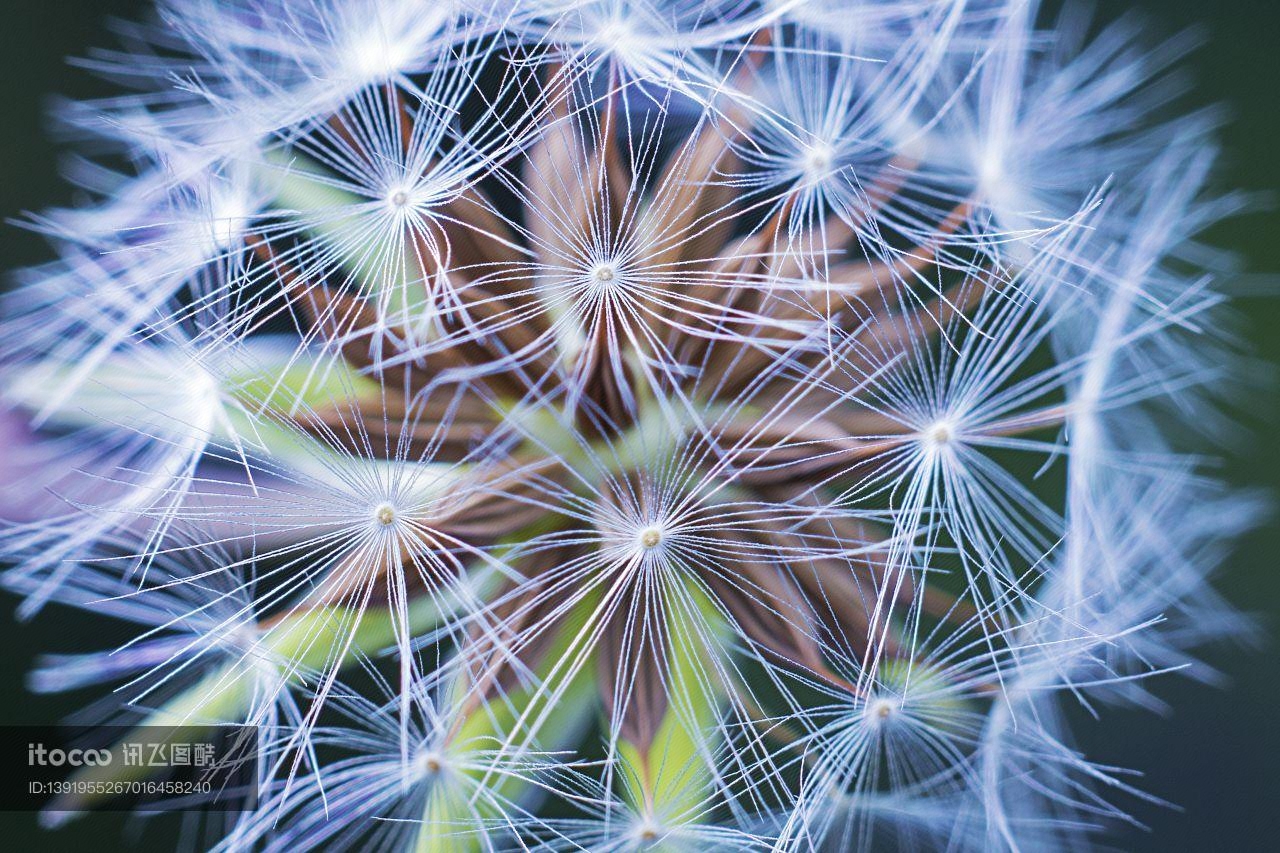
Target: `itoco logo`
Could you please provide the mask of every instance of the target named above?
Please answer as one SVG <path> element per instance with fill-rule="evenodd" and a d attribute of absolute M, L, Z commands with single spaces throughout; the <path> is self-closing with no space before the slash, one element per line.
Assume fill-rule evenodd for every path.
<path fill-rule="evenodd" d="M 109 749 L 49 749 L 43 744 L 28 743 L 28 766 L 103 766 L 111 763 L 113 757 Z"/>

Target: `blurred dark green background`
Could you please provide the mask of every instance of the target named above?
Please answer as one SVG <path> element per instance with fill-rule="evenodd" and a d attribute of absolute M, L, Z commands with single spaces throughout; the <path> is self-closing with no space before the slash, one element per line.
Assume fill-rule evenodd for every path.
<path fill-rule="evenodd" d="M 1280 567 L 1280 516 L 1242 543 L 1220 585 L 1235 603 L 1258 616 L 1271 637 L 1260 650 L 1216 649 L 1208 656 L 1229 678 L 1224 689 L 1212 689 L 1168 678 L 1156 688 L 1174 710 L 1166 718 L 1110 713 L 1080 734 L 1095 759 L 1145 770 L 1139 786 L 1182 807 L 1178 810 L 1132 801 L 1126 803 L 1151 832 L 1134 829 L 1113 838 L 1116 848 L 1135 851 L 1243 851 L 1280 849 Z M 108 16 L 137 17 L 146 4 L 131 0 L 4 0 L 0 36 L 0 215 L 8 217 L 70 199 L 70 191 L 57 177 L 60 149 L 48 141 L 46 114 L 53 93 L 90 96 L 108 91 L 63 59 L 110 42 L 105 26 Z M 1221 136 L 1225 152 L 1216 184 L 1221 189 L 1239 187 L 1270 195 L 1280 187 L 1280 3 L 1275 0 L 1141 0 L 1133 2 L 1100 3 L 1103 17 L 1135 9 L 1146 16 L 1153 40 L 1196 24 L 1205 33 L 1205 46 L 1185 59 L 1198 81 L 1196 102 L 1226 104 L 1231 116 Z M 1245 400 L 1243 416 L 1254 438 L 1226 467 L 1233 482 L 1273 488 L 1280 485 L 1280 395 L 1273 369 L 1280 359 L 1280 199 L 1279 192 L 1260 211 L 1218 227 L 1212 241 L 1241 254 L 1250 273 L 1232 285 L 1258 356 L 1259 391 Z M 98 628 L 54 611 L 25 626 L 13 622 L 9 601 L 0 602 L 0 723 L 46 723 L 71 710 L 66 701 L 28 695 L 22 685 L 33 656 L 41 651 L 96 647 L 93 634 Z M 0 813 L 0 850 L 96 851 L 167 848 L 171 833 L 143 832 L 140 840 L 119 816 L 103 816 L 50 834 L 37 829 L 33 814 Z M 12 226 L 0 227 L 0 270 L 10 270 L 46 258 L 41 240 Z"/>

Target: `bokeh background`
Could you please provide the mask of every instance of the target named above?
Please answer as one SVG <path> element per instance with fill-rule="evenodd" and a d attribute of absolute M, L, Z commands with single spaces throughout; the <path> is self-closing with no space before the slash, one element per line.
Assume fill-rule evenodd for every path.
<path fill-rule="evenodd" d="M 1267 637 L 1257 648 L 1211 648 L 1206 657 L 1224 676 L 1217 689 L 1169 677 L 1155 687 L 1171 709 L 1165 717 L 1109 712 L 1098 722 L 1082 721 L 1081 745 L 1097 760 L 1143 769 L 1138 785 L 1176 808 L 1131 799 L 1126 803 L 1143 827 L 1131 827 L 1110 839 L 1116 849 L 1131 851 L 1280 851 L 1280 515 L 1242 541 L 1219 582 L 1229 599 L 1256 616 Z M 1221 133 L 1223 155 L 1214 185 L 1219 189 L 1243 188 L 1258 193 L 1256 211 L 1216 227 L 1211 242 L 1240 254 L 1247 272 L 1227 284 L 1257 357 L 1255 390 L 1241 401 L 1239 415 L 1250 435 L 1236 455 L 1224 461 L 1226 477 L 1238 485 L 1280 490 L 1280 276 L 1280 12 L 1278 0 L 1106 0 L 1097 10 L 1099 18 L 1141 14 L 1153 42 L 1192 27 L 1202 35 L 1202 46 L 1183 60 L 1197 82 L 1192 104 L 1223 104 L 1228 116 Z M 96 96 L 110 90 L 65 59 L 110 42 L 109 18 L 139 18 L 150 5 L 142 0 L 0 0 L 0 218 L 72 201 L 72 192 L 58 177 L 59 162 L 68 149 L 54 141 L 47 116 L 55 95 Z M 24 691 L 24 677 L 36 653 L 101 646 L 101 628 L 53 609 L 25 626 L 13 620 L 11 599 L 0 599 L 0 724 L 49 723 L 75 709 L 67 699 L 34 696 Z M 38 829 L 34 814 L 0 812 L 0 850 L 94 851 L 170 849 L 175 834 L 132 824 L 120 815 L 99 815 L 52 833 Z M 39 238 L 11 224 L 0 225 L 0 272 L 44 260 L 48 253 Z M 0 767 L 0 775 L 21 769 Z"/>

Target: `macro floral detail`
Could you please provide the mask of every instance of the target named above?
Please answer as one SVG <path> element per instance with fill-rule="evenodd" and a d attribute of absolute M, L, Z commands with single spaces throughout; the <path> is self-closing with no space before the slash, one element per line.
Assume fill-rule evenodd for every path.
<path fill-rule="evenodd" d="M 87 200 L 32 220 L 57 253 L 4 296 L 0 380 L 7 437 L 0 551 L 22 617 L 114 620 L 133 632 L 125 645 L 43 657 L 29 684 L 41 693 L 101 686 L 95 714 L 131 725 L 256 726 L 255 807 L 199 825 L 197 847 L 216 850 L 625 851 L 1070 850 L 1101 844 L 1141 789 L 1109 761 L 1076 750 L 1068 723 L 1072 706 L 1155 705 L 1150 678 L 1199 667 L 1197 646 L 1250 630 L 1206 580 L 1260 508 L 1200 470 L 1207 440 L 1165 429 L 1170 409 L 1194 428 L 1222 416 L 1215 396 L 1236 349 L 1209 332 L 1221 260 L 1196 235 L 1241 204 L 1206 192 L 1214 127 L 1204 113 L 1169 119 L 1169 48 L 1147 51 L 1129 22 L 1094 33 L 1081 15 L 1051 20 L 1031 0 L 314 0 L 162 0 L 161 15 L 93 64 L 132 87 L 111 99 L 69 107 L 66 119 L 93 143 L 75 175 Z M 94 808 L 93 796 L 62 796 L 45 810 L 55 826 Z"/>

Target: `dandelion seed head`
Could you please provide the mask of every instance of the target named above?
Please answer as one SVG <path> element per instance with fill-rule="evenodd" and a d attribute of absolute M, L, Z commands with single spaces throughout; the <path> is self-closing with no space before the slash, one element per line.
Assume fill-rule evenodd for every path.
<path fill-rule="evenodd" d="M 624 16 L 618 15 L 608 19 L 600 26 L 595 40 L 597 44 L 624 55 L 629 49 L 631 41 L 636 37 L 633 23 Z"/>
<path fill-rule="evenodd" d="M 420 778 L 429 779 L 438 776 L 444 769 L 446 765 L 446 760 L 442 754 L 433 750 L 424 750 L 415 758 L 415 767 Z"/>
<path fill-rule="evenodd" d="M 613 287 L 618 276 L 618 272 L 617 268 L 613 263 L 603 262 L 594 266 L 591 271 L 590 276 L 595 285 L 601 288 L 606 289 Z"/>
<path fill-rule="evenodd" d="M 381 526 L 388 527 L 396 523 L 397 517 L 397 513 L 395 507 L 390 503 L 381 503 L 374 508 L 373 515 L 376 522 Z"/>
<path fill-rule="evenodd" d="M 808 180 L 816 182 L 824 180 L 829 177 L 836 161 L 837 151 L 831 144 L 821 141 L 816 141 L 806 146 L 799 159 L 799 167 L 801 172 Z"/>
<path fill-rule="evenodd" d="M 252 201 L 245 194 L 233 191 L 221 191 L 214 193 L 210 203 L 208 229 L 204 236 L 207 253 L 214 255 L 238 247 L 240 239 L 254 212 Z"/>
<path fill-rule="evenodd" d="M 950 419 L 941 419 L 928 426 L 923 432 L 924 443 L 930 448 L 936 450 L 941 450 L 957 439 L 957 430 L 955 424 Z"/>
<path fill-rule="evenodd" d="M 413 45 L 404 40 L 391 37 L 379 27 L 372 27 L 368 31 L 355 34 L 345 45 L 343 67 L 353 78 L 377 81 L 389 77 L 404 67 L 413 59 L 412 50 Z"/>
<path fill-rule="evenodd" d="M 641 547 L 647 550 L 652 550 L 658 547 L 663 541 L 663 532 L 661 528 L 654 526 L 643 528 L 638 534 L 637 539 Z"/>
<path fill-rule="evenodd" d="M 872 699 L 866 703 L 864 712 L 868 723 L 874 728 L 880 727 L 889 724 L 893 718 L 901 709 L 901 705 L 898 700 L 888 697 L 880 697 Z"/>
<path fill-rule="evenodd" d="M 635 841 L 643 847 L 647 847 L 662 837 L 663 831 L 660 826 L 650 821 L 646 820 L 637 824 L 634 830 L 634 835 Z"/>
<path fill-rule="evenodd" d="M 410 197 L 409 192 L 403 189 L 396 189 L 389 193 L 387 199 L 390 206 L 395 209 L 401 209 L 407 206 L 410 201 Z"/>
<path fill-rule="evenodd" d="M 977 173 L 979 190 L 985 196 L 1000 200 L 1008 199 L 1010 195 L 1016 195 L 1017 189 L 1008 179 L 1004 154 L 993 145 L 985 148 L 977 157 L 978 168 Z"/>
<path fill-rule="evenodd" d="M 1079 754 L 1060 704 L 1156 706 L 1146 680 L 1194 662 L 1194 646 L 1242 629 L 1205 579 L 1257 508 L 1213 485 L 1200 460 L 1162 432 L 1166 408 L 1227 436 L 1226 417 L 1201 389 L 1222 374 L 1212 253 L 1196 237 L 1236 205 L 1202 192 L 1211 170 L 1210 119 L 1155 119 L 1168 103 L 1164 72 L 1186 44 L 1140 52 L 1133 29 L 1041 21 L 1036 5 L 998 0 L 550 0 L 165 0 L 161 14 L 93 64 L 136 88 L 66 112 L 91 145 L 71 172 L 85 202 L 32 221 L 56 254 L 0 300 L 0 560 L 27 616 L 47 604 L 137 628 L 118 650 L 43 657 L 29 683 L 39 691 L 115 685 L 103 707 L 153 721 L 172 715 L 248 721 L 261 731 L 260 797 L 214 850 L 386 849 L 705 850 L 1084 849 L 1107 824 L 1125 821 L 1120 774 Z"/>

